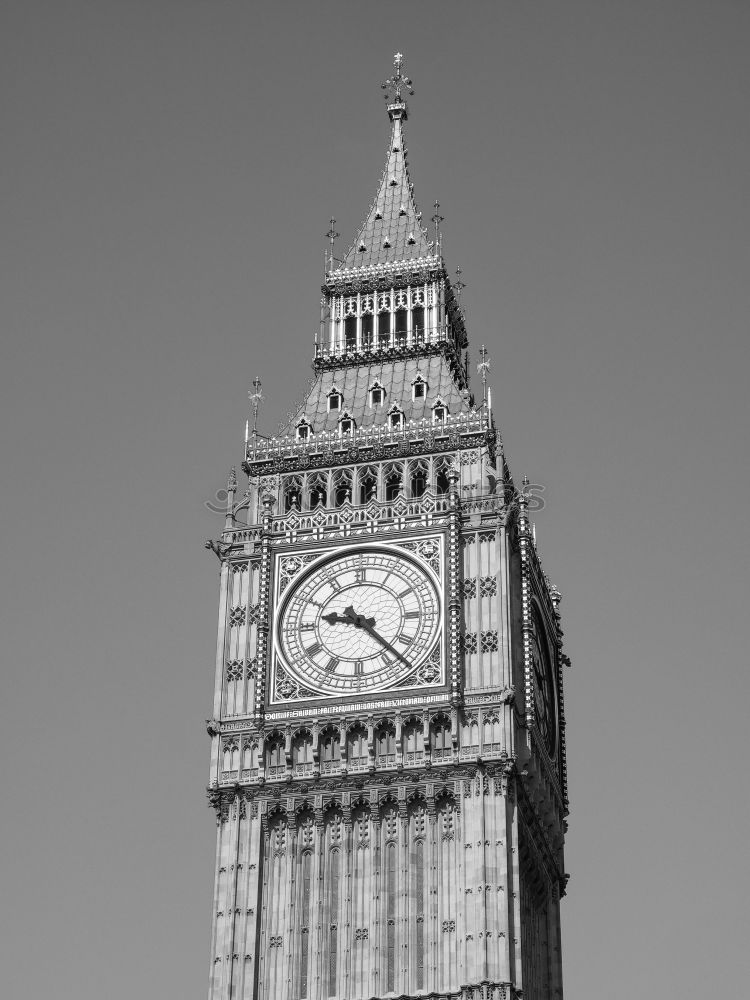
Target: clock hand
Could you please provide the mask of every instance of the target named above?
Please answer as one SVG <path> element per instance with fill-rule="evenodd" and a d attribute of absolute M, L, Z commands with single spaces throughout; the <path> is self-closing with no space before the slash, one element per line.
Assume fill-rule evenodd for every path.
<path fill-rule="evenodd" d="M 349 606 L 345 611 L 345 615 L 339 615 L 334 612 L 320 616 L 330 624 L 339 623 L 348 623 L 360 627 L 364 623 L 371 625 L 375 625 L 375 618 L 365 618 L 355 613 L 353 607 Z"/>
<path fill-rule="evenodd" d="M 404 657 L 402 653 L 393 646 L 378 633 L 368 622 L 374 619 L 365 619 L 358 615 L 359 621 L 355 623 L 374 638 L 406 665 L 410 667 L 411 665 L 408 660 Z"/>

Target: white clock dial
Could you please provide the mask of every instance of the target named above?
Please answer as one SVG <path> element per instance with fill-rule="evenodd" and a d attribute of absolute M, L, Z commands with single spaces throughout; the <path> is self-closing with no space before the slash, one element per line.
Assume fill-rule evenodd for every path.
<path fill-rule="evenodd" d="M 380 548 L 356 549 L 331 558 L 316 566 L 294 584 L 282 606 L 277 621 L 277 641 L 288 669 L 303 686 L 328 694 L 380 690 L 393 686 L 416 669 L 434 649 L 440 626 L 440 603 L 437 591 L 427 572 L 405 555 Z"/>

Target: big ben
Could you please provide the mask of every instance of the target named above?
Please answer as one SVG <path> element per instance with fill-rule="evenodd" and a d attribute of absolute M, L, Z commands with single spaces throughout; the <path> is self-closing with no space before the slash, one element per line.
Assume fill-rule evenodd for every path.
<path fill-rule="evenodd" d="M 438 205 L 429 224 L 418 210 L 408 169 L 404 130 L 412 86 L 398 54 L 387 87 L 390 129 L 382 175 L 364 221 L 342 257 L 327 256 L 310 388 L 278 436 L 248 435 L 242 463 L 247 488 L 230 475 L 224 531 L 211 545 L 221 564 L 209 794 L 218 821 L 208 1000 L 377 1000 L 385 997 L 497 1000 L 562 998 L 560 901 L 565 889 L 563 846 L 567 812 L 560 595 L 542 569 L 531 523 L 528 491 L 511 476 L 493 414 L 486 351 L 481 350 L 477 393 L 471 391 L 460 276 L 451 280 L 443 253 Z"/>

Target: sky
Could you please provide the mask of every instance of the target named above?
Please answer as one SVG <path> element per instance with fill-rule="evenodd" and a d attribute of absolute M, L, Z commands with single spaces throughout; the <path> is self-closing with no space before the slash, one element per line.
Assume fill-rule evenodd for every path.
<path fill-rule="evenodd" d="M 398 49 L 415 84 L 406 136 L 416 197 L 427 218 L 439 198 L 447 264 L 462 267 L 472 359 L 483 342 L 493 359 L 493 405 L 513 474 L 545 487 L 535 530 L 546 572 L 561 591 L 568 669 L 565 684 L 571 810 L 565 857 L 571 883 L 561 911 L 566 996 L 580 1000 L 744 996 L 750 971 L 746 937 L 750 808 L 747 777 L 748 416 L 750 7 L 730 0 L 415 2 L 253 2 L 234 0 L 4 0 L 0 5 L 0 341 L 0 595 L 2 670 L 0 861 L 0 956 L 4 996 L 66 1000 L 203 997 L 207 990 L 215 821 L 206 801 L 219 564 L 203 545 L 223 524 L 207 507 L 241 457 L 250 381 L 260 375 L 265 390 L 259 428 L 272 433 L 309 378 L 329 217 L 349 242 L 375 193 L 386 150 L 388 123 L 380 86 Z"/>

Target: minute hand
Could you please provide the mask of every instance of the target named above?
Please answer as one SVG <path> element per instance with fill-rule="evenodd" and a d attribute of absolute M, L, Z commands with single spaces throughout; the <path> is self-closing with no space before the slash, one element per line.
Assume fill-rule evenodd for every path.
<path fill-rule="evenodd" d="M 409 662 L 400 651 L 399 651 L 386 640 L 365 620 L 360 619 L 359 627 L 372 636 L 406 665 L 411 666 Z"/>

